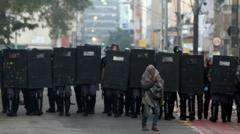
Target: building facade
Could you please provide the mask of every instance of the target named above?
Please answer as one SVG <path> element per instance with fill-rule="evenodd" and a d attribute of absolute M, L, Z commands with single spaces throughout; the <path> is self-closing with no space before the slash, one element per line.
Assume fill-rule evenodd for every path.
<path fill-rule="evenodd" d="M 116 31 L 119 26 L 119 0 L 91 0 L 92 4 L 92 7 L 90 7 L 84 11 L 84 12 L 79 19 L 77 28 L 78 28 L 77 32 L 79 36 L 78 37 L 78 45 L 88 43 L 86 44 L 104 45 L 104 43 L 109 37 L 110 32 Z"/>

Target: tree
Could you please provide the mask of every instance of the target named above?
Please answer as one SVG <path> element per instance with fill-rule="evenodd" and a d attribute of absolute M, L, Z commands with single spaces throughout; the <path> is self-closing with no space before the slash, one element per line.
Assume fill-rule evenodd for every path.
<path fill-rule="evenodd" d="M 12 37 L 12 33 L 13 33 L 19 30 L 23 30 L 27 28 L 31 30 L 39 26 L 37 23 L 39 21 L 46 21 L 46 26 L 50 27 L 50 37 L 53 39 L 59 38 L 58 37 L 63 34 L 66 34 L 71 27 L 71 23 L 74 18 L 75 13 L 83 11 L 87 7 L 91 5 L 91 2 L 88 0 L 1 0 L 0 3 L 0 44 L 10 44 L 10 40 Z M 38 15 L 38 18 L 34 17 L 34 15 Z"/>
<path fill-rule="evenodd" d="M 10 39 L 12 38 L 11 34 L 18 30 L 27 28 L 29 29 L 33 29 L 39 25 L 30 22 L 30 21 L 33 20 L 32 14 L 33 16 L 33 11 L 38 9 L 38 7 L 35 7 L 35 1 L 31 4 L 29 4 L 30 0 L 1 0 L 0 3 L 0 44 L 10 44 Z"/>
<path fill-rule="evenodd" d="M 130 46 L 133 42 L 133 38 L 131 34 L 127 31 L 123 30 L 119 28 L 118 27 L 117 31 L 113 32 L 110 32 L 110 35 L 107 41 L 106 40 L 106 44 L 110 44 L 108 45 L 115 43 L 113 44 L 117 44 L 119 45 L 121 49 L 130 48 Z"/>
<path fill-rule="evenodd" d="M 40 20 L 46 20 L 48 28 L 49 26 L 50 28 L 50 36 L 53 40 L 57 40 L 61 35 L 66 35 L 67 33 L 70 29 L 72 25 L 72 21 L 74 18 L 75 14 L 82 11 L 87 7 L 91 5 L 91 2 L 88 0 L 44 0 L 43 5 L 40 12 Z"/>

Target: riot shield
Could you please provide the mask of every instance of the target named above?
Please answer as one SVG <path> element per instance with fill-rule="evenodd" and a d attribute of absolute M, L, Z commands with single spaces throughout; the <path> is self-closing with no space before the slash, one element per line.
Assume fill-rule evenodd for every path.
<path fill-rule="evenodd" d="M 53 54 L 53 82 L 54 86 L 62 86 L 75 85 L 75 81 L 76 73 L 75 69 L 76 61 L 76 49 L 70 48 L 55 48 Z"/>
<path fill-rule="evenodd" d="M 99 83 L 100 79 L 101 67 L 101 47 L 97 46 L 79 46 L 77 49 L 77 74 L 77 84 L 94 84 Z"/>
<path fill-rule="evenodd" d="M 52 51 L 50 50 L 40 50 L 34 49 L 28 52 L 28 87 L 31 89 L 38 88 L 42 88 L 46 87 L 51 88 L 52 86 L 52 70 L 51 57 Z"/>
<path fill-rule="evenodd" d="M 180 93 L 190 94 L 201 93 L 203 92 L 204 76 L 204 59 L 202 55 L 183 55 L 182 57 L 181 55 L 180 72 L 180 82 L 181 80 L 180 87 Z"/>
<path fill-rule="evenodd" d="M 129 86 L 130 88 L 134 88 L 141 89 L 142 87 L 140 82 L 142 75 L 144 72 L 147 66 L 150 64 L 154 65 L 155 57 L 155 51 L 153 50 L 135 49 L 132 49 L 134 50 L 131 50 L 130 61 L 130 77 Z"/>
<path fill-rule="evenodd" d="M 103 87 L 106 88 L 122 90 L 127 90 L 128 84 L 129 66 L 129 56 L 130 56 L 129 52 L 112 51 L 108 51 L 106 55 L 106 65 L 104 70 Z"/>
<path fill-rule="evenodd" d="M 237 67 L 237 61 L 235 57 L 225 56 L 214 56 L 213 59 L 213 64 L 210 72 L 211 80 L 211 94 L 230 94 L 230 95 L 234 94 L 235 90 L 236 90 L 234 84 L 234 80 Z"/>
<path fill-rule="evenodd" d="M 3 52 L 3 77 L 4 87 L 7 88 L 27 88 L 27 50 L 17 50 L 5 49 Z"/>
<path fill-rule="evenodd" d="M 177 55 L 169 53 L 158 53 L 156 57 L 156 67 L 158 70 L 161 76 L 164 81 L 164 91 L 169 92 L 175 92 L 179 90 L 179 66 L 180 68 L 179 61 L 179 57 Z"/>
<path fill-rule="evenodd" d="M 0 52 L 0 85 L 1 89 L 3 85 L 3 54 L 4 53 Z"/>

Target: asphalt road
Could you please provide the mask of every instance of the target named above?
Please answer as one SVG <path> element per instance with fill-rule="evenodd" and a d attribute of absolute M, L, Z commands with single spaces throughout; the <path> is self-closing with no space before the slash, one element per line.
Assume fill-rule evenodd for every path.
<path fill-rule="evenodd" d="M 71 106 L 71 117 L 61 117 L 56 113 L 53 114 L 45 113 L 41 116 L 25 116 L 25 110 L 23 105 L 20 106 L 19 111 L 17 117 L 8 117 L 4 114 L 0 113 L 0 134 L 154 134 L 156 133 L 151 131 L 147 132 L 143 132 L 141 129 L 141 118 L 135 119 L 130 118 L 125 116 L 119 118 L 109 117 L 102 113 L 103 107 L 103 102 L 101 98 L 101 94 L 99 91 L 98 94 L 96 108 L 96 114 L 87 117 L 83 117 L 82 114 L 77 114 L 76 112 L 77 108 L 75 104 Z M 175 115 L 176 115 L 177 119 L 172 121 L 168 121 L 160 120 L 158 126 L 160 130 L 159 134 L 239 134 L 240 130 L 240 125 L 236 121 L 236 111 L 233 112 L 233 117 L 231 123 L 222 123 L 220 119 L 217 123 L 211 123 L 210 121 L 206 120 L 190 122 L 188 121 L 179 121 L 179 113 L 177 107 Z M 48 105 L 46 92 L 44 92 L 44 112 L 48 107 Z M 72 102 L 76 103 L 74 93 L 72 97 Z M 148 126 L 151 127 L 151 123 L 149 120 Z"/>
<path fill-rule="evenodd" d="M 109 117 L 101 113 L 103 109 L 103 104 L 100 93 L 98 93 L 97 103 L 96 108 L 96 114 L 88 117 L 84 117 L 80 114 L 76 114 L 76 105 L 71 106 L 71 117 L 59 117 L 57 113 L 53 114 L 45 113 L 41 116 L 26 116 L 24 106 L 20 106 L 19 112 L 17 117 L 8 117 L 4 114 L 0 114 L 0 134 L 151 134 L 156 132 L 143 132 L 141 129 L 141 121 L 140 117 L 137 119 L 132 119 L 128 117 L 121 117 L 119 118 Z M 165 134 L 198 134 L 200 130 L 194 129 L 191 125 L 181 122 L 177 120 L 169 121 L 165 121 L 161 120 L 159 123 L 160 132 L 158 133 Z M 44 100 L 44 110 L 45 112 L 48 106 L 47 97 L 45 91 Z M 73 94 L 72 101 L 75 102 L 75 98 Z M 150 128 L 151 122 L 148 123 Z"/>

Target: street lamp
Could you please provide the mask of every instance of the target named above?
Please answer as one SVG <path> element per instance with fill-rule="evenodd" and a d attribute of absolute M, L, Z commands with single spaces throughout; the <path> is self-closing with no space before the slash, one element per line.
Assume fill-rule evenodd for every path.
<path fill-rule="evenodd" d="M 92 42 L 96 43 L 95 42 L 97 41 L 97 38 L 96 37 L 92 37 Z"/>
<path fill-rule="evenodd" d="M 96 21 L 98 20 L 98 16 L 93 16 L 93 20 Z"/>

